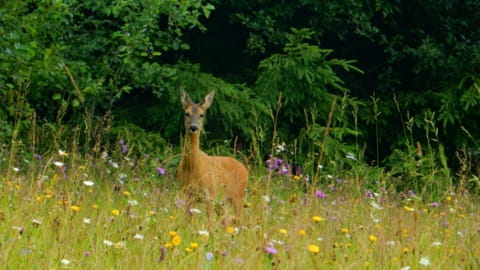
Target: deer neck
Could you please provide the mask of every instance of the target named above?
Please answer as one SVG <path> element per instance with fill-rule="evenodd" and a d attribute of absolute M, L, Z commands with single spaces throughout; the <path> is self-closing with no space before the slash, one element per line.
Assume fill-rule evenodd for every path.
<path fill-rule="evenodd" d="M 198 164 L 200 157 L 201 153 L 202 153 L 200 149 L 200 133 L 188 133 L 186 137 L 186 143 L 185 141 L 184 151 L 185 153 L 184 158 L 187 164 L 186 165 L 190 167 L 194 167 L 195 164 Z"/>

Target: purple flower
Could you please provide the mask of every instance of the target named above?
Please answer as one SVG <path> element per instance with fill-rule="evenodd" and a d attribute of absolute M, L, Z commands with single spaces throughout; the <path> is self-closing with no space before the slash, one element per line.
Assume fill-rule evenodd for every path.
<path fill-rule="evenodd" d="M 428 204 L 430 207 L 438 207 L 439 205 L 439 203 L 437 202 L 433 202 Z"/>
<path fill-rule="evenodd" d="M 43 158 L 42 157 L 40 154 L 34 153 L 34 158 L 39 159 Z"/>
<path fill-rule="evenodd" d="M 128 149 L 127 145 L 123 144 L 121 146 L 121 151 L 124 155 L 128 150 Z"/>
<path fill-rule="evenodd" d="M 124 145 L 125 143 L 126 142 L 122 139 L 121 139 L 117 142 L 121 145 Z"/>
<path fill-rule="evenodd" d="M 322 199 L 326 198 L 326 194 L 320 190 L 317 190 L 316 193 L 316 197 Z"/>
<path fill-rule="evenodd" d="M 156 170 L 159 175 L 164 175 L 165 173 L 165 169 L 161 167 L 157 167 Z"/>
<path fill-rule="evenodd" d="M 374 198 L 374 194 L 370 191 L 368 189 L 365 193 L 365 197 L 369 199 L 373 199 Z"/>
<path fill-rule="evenodd" d="M 206 259 L 207 261 L 211 261 L 212 260 L 214 256 L 212 252 L 207 252 L 206 255 Z"/>
<path fill-rule="evenodd" d="M 274 255 L 278 253 L 278 252 L 274 247 L 270 246 L 266 248 L 265 247 L 265 251 L 270 255 Z"/>

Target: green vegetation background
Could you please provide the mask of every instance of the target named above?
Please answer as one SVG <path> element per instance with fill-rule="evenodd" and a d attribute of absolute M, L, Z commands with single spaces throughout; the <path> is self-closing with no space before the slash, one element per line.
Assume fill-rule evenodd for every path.
<path fill-rule="evenodd" d="M 262 165 L 275 148 L 285 142 L 288 150 L 279 157 L 288 160 L 293 174 L 295 165 L 301 165 L 304 174 L 317 174 L 319 166 L 330 173 L 355 167 L 359 163 L 373 165 L 380 171 L 388 171 L 395 186 L 403 190 L 436 192 L 455 184 L 474 190 L 478 189 L 477 167 L 480 103 L 480 1 L 361 1 L 355 0 L 329 1 L 273 1 L 127 0 L 113 1 L 73 0 L 27 1 L 14 0 L 0 2 L 0 138 L 5 149 L 22 149 L 38 153 L 55 152 L 59 149 L 70 149 L 94 156 L 111 147 L 120 139 L 128 140 L 131 153 L 143 154 L 148 153 L 164 159 L 171 155 L 171 145 L 179 146 L 183 127 L 178 88 L 183 85 L 196 100 L 213 88 L 218 91 L 209 113 L 203 148 L 211 152 L 227 152 L 234 146 L 251 165 Z"/>

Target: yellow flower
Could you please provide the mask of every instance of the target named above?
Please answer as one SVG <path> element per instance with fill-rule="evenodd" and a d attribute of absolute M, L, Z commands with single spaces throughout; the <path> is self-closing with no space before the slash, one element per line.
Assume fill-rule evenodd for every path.
<path fill-rule="evenodd" d="M 446 199 L 448 202 L 452 201 L 452 197 L 451 196 L 447 196 Z"/>
<path fill-rule="evenodd" d="M 171 243 L 175 246 L 176 246 L 180 245 L 181 241 L 181 240 L 180 236 L 177 235 L 173 237 Z"/>
<path fill-rule="evenodd" d="M 194 249 L 198 248 L 198 243 L 194 242 L 192 242 L 191 244 L 190 242 L 190 246 L 193 250 Z"/>
<path fill-rule="evenodd" d="M 300 180 L 301 178 L 301 176 L 297 175 L 293 176 L 293 179 L 296 180 Z"/>
<path fill-rule="evenodd" d="M 93 204 L 92 207 L 94 209 L 98 209 L 99 208 L 97 204 Z"/>
<path fill-rule="evenodd" d="M 170 243 L 166 243 L 164 246 L 167 248 L 172 248 L 173 247 L 172 243 L 168 242 Z"/>
<path fill-rule="evenodd" d="M 113 209 L 111 212 L 111 214 L 115 216 L 119 216 L 120 215 L 120 211 L 117 209 Z"/>
<path fill-rule="evenodd" d="M 174 231 L 170 231 L 169 234 L 172 238 L 173 237 L 177 236 L 177 232 Z"/>
<path fill-rule="evenodd" d="M 194 250 L 192 249 L 187 247 L 186 249 L 185 247 L 185 251 L 188 253 L 190 253 Z"/>
<path fill-rule="evenodd" d="M 372 241 L 372 243 L 377 241 L 379 239 L 373 235 L 369 235 L 369 239 L 371 243 Z"/>
<path fill-rule="evenodd" d="M 306 230 L 301 229 L 300 231 L 299 229 L 299 235 L 303 236 L 306 235 L 307 231 L 306 233 Z"/>
<path fill-rule="evenodd" d="M 250 202 L 246 202 L 248 203 L 245 203 L 244 207 L 246 208 L 250 208 L 251 207 L 251 203 Z"/>
<path fill-rule="evenodd" d="M 149 214 L 151 216 L 153 216 L 157 213 L 155 211 L 151 210 L 150 209 Z"/>
<path fill-rule="evenodd" d="M 131 194 L 129 191 L 124 191 L 123 194 L 128 197 L 132 195 Z"/>
<path fill-rule="evenodd" d="M 414 210 L 414 208 L 406 206 L 404 206 L 404 209 L 410 212 L 413 212 Z"/>
<path fill-rule="evenodd" d="M 173 222 L 175 218 L 173 218 L 175 217 L 171 215 L 169 218 L 171 222 L 172 221 Z"/>
<path fill-rule="evenodd" d="M 36 201 L 40 203 L 43 201 L 43 196 L 40 195 L 36 197 Z"/>
<path fill-rule="evenodd" d="M 288 233 L 286 229 L 281 229 L 280 228 L 279 233 L 286 235 Z"/>
<path fill-rule="evenodd" d="M 324 221 L 324 219 L 322 217 L 318 216 L 313 216 L 312 219 L 313 221 L 318 222 Z"/>
<path fill-rule="evenodd" d="M 232 234 L 236 231 L 235 230 L 234 227 L 230 226 L 226 229 L 227 233 Z"/>
<path fill-rule="evenodd" d="M 70 206 L 70 209 L 75 212 L 79 211 L 80 209 L 81 208 L 75 205 L 71 205 L 73 206 Z"/>
<path fill-rule="evenodd" d="M 409 249 L 408 248 L 404 248 L 402 251 L 403 254 L 407 254 L 409 251 Z"/>
<path fill-rule="evenodd" d="M 123 248 L 124 248 L 126 244 L 124 243 L 126 242 L 118 242 L 116 243 L 115 243 L 114 247 L 118 249 Z"/>
<path fill-rule="evenodd" d="M 320 252 L 320 250 L 319 246 L 312 244 L 313 245 L 309 245 L 308 248 L 309 252 L 310 252 L 314 254 L 315 254 Z"/>
<path fill-rule="evenodd" d="M 349 229 L 347 228 L 342 228 L 341 231 L 343 234 L 348 234 L 349 233 Z"/>

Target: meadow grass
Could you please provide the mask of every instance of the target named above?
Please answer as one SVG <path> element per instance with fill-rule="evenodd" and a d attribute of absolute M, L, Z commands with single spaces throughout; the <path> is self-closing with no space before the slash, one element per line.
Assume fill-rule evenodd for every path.
<path fill-rule="evenodd" d="M 147 156 L 135 159 L 122 156 L 80 157 L 75 153 L 55 152 L 42 157 L 30 155 L 11 160 L 11 156 L 4 150 L 2 165 L 4 173 L 0 188 L 0 264 L 5 269 L 434 269 L 476 269 L 479 265 L 480 249 L 478 204 L 465 192 L 447 192 L 441 201 L 426 201 L 412 192 L 405 192 L 402 196 L 387 187 L 369 191 L 358 184 L 363 179 L 353 179 L 346 171 L 344 176 L 323 175 L 317 186 L 306 185 L 304 178 L 268 172 L 263 168 L 252 170 L 241 223 L 224 225 L 220 221 L 231 212 L 230 206 L 218 204 L 214 222 L 209 222 L 203 203 L 196 203 L 193 210 L 187 211 L 184 197 L 176 180 L 175 166 L 159 168 L 159 161 Z"/>

